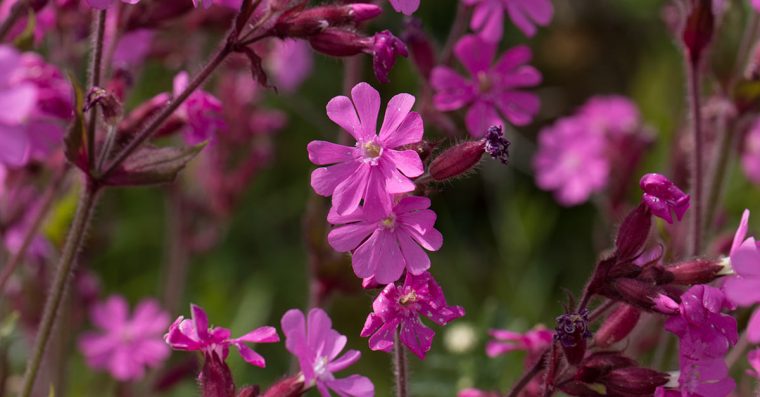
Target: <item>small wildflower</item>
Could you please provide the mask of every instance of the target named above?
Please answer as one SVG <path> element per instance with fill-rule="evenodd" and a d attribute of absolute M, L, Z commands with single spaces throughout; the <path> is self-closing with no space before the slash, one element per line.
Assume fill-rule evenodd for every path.
<path fill-rule="evenodd" d="M 190 96 L 179 108 L 176 113 L 187 125 L 183 134 L 184 139 L 188 145 L 195 145 L 213 138 L 214 135 L 217 131 L 226 127 L 221 114 L 222 110 L 222 106 L 221 101 L 209 93 L 201 90 L 196 90 Z M 181 72 L 174 78 L 174 96 L 178 95 L 188 86 L 188 74 L 185 72 Z"/>
<path fill-rule="evenodd" d="M 404 42 L 397 38 L 390 31 L 386 30 L 374 35 L 371 53 L 373 56 L 373 69 L 376 76 L 381 83 L 389 83 L 388 76 L 396 61 L 397 56 L 408 57 L 408 50 Z"/>
<path fill-rule="evenodd" d="M 371 349 L 390 352 L 394 345 L 394 336 L 400 326 L 400 341 L 422 360 L 430 349 L 435 332 L 421 323 L 420 316 L 425 316 L 437 324 L 442 326 L 464 315 L 464 308 L 457 306 L 449 306 L 446 301 L 441 288 L 430 274 L 426 272 L 417 276 L 408 273 L 402 286 L 390 284 L 380 293 L 373 303 L 373 312 L 369 315 L 361 332 L 361 337 L 369 337 L 369 345 Z"/>
<path fill-rule="evenodd" d="M 640 186 L 643 191 L 643 201 L 649 208 L 653 215 L 657 216 L 669 223 L 673 224 L 673 212 L 676 218 L 679 222 L 683 217 L 690 205 L 690 197 L 664 176 L 659 174 L 650 173 L 643 176 L 640 181 Z"/>
<path fill-rule="evenodd" d="M 536 26 L 546 26 L 551 22 L 554 11 L 551 0 L 463 0 L 464 4 L 475 7 L 471 21 L 469 26 L 485 40 L 491 42 L 499 42 L 503 36 L 504 14 L 506 11 L 513 22 L 526 36 L 531 37 L 536 34 Z"/>
<path fill-rule="evenodd" d="M 526 362 L 534 362 L 539 358 L 541 353 L 550 345 L 553 339 L 554 332 L 542 325 L 538 325 L 525 333 L 521 333 L 507 330 L 493 329 L 488 332 L 493 339 L 486 344 L 486 352 L 489 357 L 496 357 L 514 351 L 526 351 L 528 354 L 526 358 Z"/>

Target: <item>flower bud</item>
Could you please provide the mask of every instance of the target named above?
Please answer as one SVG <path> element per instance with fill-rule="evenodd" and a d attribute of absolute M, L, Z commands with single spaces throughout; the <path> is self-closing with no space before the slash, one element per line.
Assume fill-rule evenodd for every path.
<path fill-rule="evenodd" d="M 709 45 L 713 37 L 715 22 L 715 16 L 713 12 L 713 0 L 691 0 L 691 9 L 685 23 L 682 38 L 690 60 L 692 65 L 696 65 L 701 61 L 704 51 Z"/>
<path fill-rule="evenodd" d="M 339 57 L 351 56 L 359 54 L 365 51 L 368 47 L 367 38 L 349 30 L 334 28 L 328 28 L 309 38 L 309 42 L 313 49 L 328 55 Z"/>
<path fill-rule="evenodd" d="M 591 354 L 582 361 L 574 377 L 577 380 L 588 383 L 595 383 L 603 376 L 616 369 L 634 366 L 638 364 L 633 360 L 623 356 L 618 352 L 611 351 L 604 351 Z"/>
<path fill-rule="evenodd" d="M 581 362 L 585 355 L 587 345 L 587 341 L 592 335 L 588 328 L 589 324 L 589 315 L 588 310 L 584 310 L 580 313 L 570 313 L 559 316 L 556 320 L 557 322 L 555 338 L 561 345 L 567 359 L 570 364 L 575 365 Z"/>
<path fill-rule="evenodd" d="M 627 367 L 614 370 L 600 379 L 599 383 L 603 384 L 609 392 L 610 395 L 635 396 L 653 395 L 656 388 L 663 385 L 668 382 L 669 378 L 667 374 L 646 368 L 634 367 Z"/>
<path fill-rule="evenodd" d="M 688 261 L 682 262 L 666 267 L 665 270 L 673 276 L 672 283 L 680 285 L 684 285 L 688 286 L 696 284 L 706 284 L 722 276 L 725 270 L 725 266 L 720 262 L 715 260 L 701 259 L 694 259 Z"/>
<path fill-rule="evenodd" d="M 248 386 L 244 388 L 238 393 L 237 397 L 258 397 L 260 394 L 260 390 L 258 386 Z"/>
<path fill-rule="evenodd" d="M 640 309 L 626 304 L 622 304 L 611 313 L 594 335 L 595 346 L 603 347 L 607 347 L 620 341 L 627 337 L 637 324 L 641 313 Z"/>
<path fill-rule="evenodd" d="M 285 13 L 278 19 L 273 28 L 273 33 L 281 37 L 304 38 L 314 35 L 330 27 L 336 27 L 351 26 L 357 23 L 371 19 L 381 14 L 382 10 L 379 6 L 372 4 L 368 4 L 356 3 L 358 4 L 340 5 L 332 5 L 309 8 L 304 10 L 297 8 Z"/>
<path fill-rule="evenodd" d="M 405 44 L 387 30 L 375 34 L 373 38 L 372 52 L 373 56 L 373 70 L 378 80 L 383 83 L 389 83 L 388 75 L 395 64 L 397 56 L 408 57 L 408 51 Z"/>
<path fill-rule="evenodd" d="M 304 392 L 304 384 L 301 376 L 297 375 L 282 380 L 276 383 L 267 390 L 261 397 L 296 397 L 301 396 Z"/>
<path fill-rule="evenodd" d="M 680 221 L 690 205 L 690 197 L 664 176 L 659 174 L 650 173 L 643 176 L 640 181 L 640 186 L 644 193 L 642 200 L 647 206 L 653 215 L 657 216 L 669 223 L 673 224 L 672 213 L 675 213 L 677 219 Z"/>
<path fill-rule="evenodd" d="M 137 132 L 139 128 L 143 125 L 159 112 L 170 101 L 170 94 L 163 93 L 158 95 L 147 101 L 139 105 L 124 118 L 119 125 L 119 135 L 123 137 L 128 137 Z M 185 124 L 185 123 L 175 112 L 159 129 L 155 135 L 157 137 L 166 136 L 179 131 Z"/>
<path fill-rule="evenodd" d="M 619 229 L 616 241 L 617 254 L 623 260 L 627 260 L 637 256 L 642 249 L 648 238 L 651 226 L 651 216 L 645 204 L 641 204 L 626 217 Z"/>
<path fill-rule="evenodd" d="M 422 29 L 420 20 L 416 18 L 410 18 L 402 37 L 409 48 L 414 63 L 422 76 L 428 81 L 431 72 L 437 62 L 434 46 L 431 40 Z"/>
<path fill-rule="evenodd" d="M 205 362 L 198 379 L 201 387 L 201 395 L 204 397 L 235 397 L 235 387 L 230 369 L 222 359 L 214 352 L 205 355 Z"/>
<path fill-rule="evenodd" d="M 448 149 L 435 158 L 431 163 L 429 169 L 430 174 L 435 181 L 444 181 L 464 174 L 477 165 L 485 151 L 485 140 L 479 140 L 477 141 L 468 141 L 457 145 Z"/>
<path fill-rule="evenodd" d="M 110 125 L 116 124 L 122 115 L 123 108 L 121 103 L 111 92 L 99 87 L 92 87 L 87 95 L 83 111 L 86 112 L 97 106 L 102 110 L 105 122 Z"/>
<path fill-rule="evenodd" d="M 611 289 L 614 295 L 609 297 L 613 299 L 620 299 L 643 310 L 659 312 L 668 315 L 673 314 L 678 312 L 678 305 L 671 298 L 667 296 L 662 288 L 657 286 L 652 283 L 636 279 L 624 278 L 616 279 L 611 282 Z"/>

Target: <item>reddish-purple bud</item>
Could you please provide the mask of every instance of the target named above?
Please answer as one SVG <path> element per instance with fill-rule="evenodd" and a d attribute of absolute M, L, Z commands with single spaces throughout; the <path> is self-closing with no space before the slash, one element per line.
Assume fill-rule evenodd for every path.
<path fill-rule="evenodd" d="M 609 395 L 630 396 L 642 396 L 653 395 L 657 387 L 661 386 L 668 382 L 669 378 L 667 374 L 646 368 L 634 367 L 615 369 L 608 374 L 600 378 L 598 382 L 604 385 Z"/>
<path fill-rule="evenodd" d="M 364 3 L 356 3 L 345 6 L 350 7 L 353 13 L 353 22 L 361 22 L 369 20 L 374 18 L 382 14 L 382 8 L 374 4 Z"/>
<path fill-rule="evenodd" d="M 686 194 L 667 178 L 659 174 L 651 173 L 643 176 L 640 181 L 640 187 L 644 193 L 642 199 L 654 216 L 657 216 L 669 223 L 673 223 L 672 213 L 674 213 L 677 219 L 680 221 L 690 206 L 690 197 Z"/>
<path fill-rule="evenodd" d="M 623 356 L 618 352 L 610 351 L 594 352 L 586 357 L 579 366 L 574 378 L 587 383 L 595 383 L 601 377 L 616 369 L 629 367 L 638 365 L 635 361 L 629 358 Z"/>
<path fill-rule="evenodd" d="M 652 311 L 670 315 L 678 312 L 678 305 L 673 299 L 666 295 L 664 290 L 650 282 L 627 278 L 614 279 L 610 284 L 613 295 L 608 297 L 615 299 L 620 299 L 630 304 L 647 311 Z"/>
<path fill-rule="evenodd" d="M 469 141 L 459 144 L 448 149 L 435 158 L 430 164 L 429 171 L 432 178 L 437 181 L 444 181 L 465 174 L 477 165 L 485 152 L 485 140 L 479 140 L 477 141 Z"/>
<path fill-rule="evenodd" d="M 432 41 L 424 31 L 421 26 L 421 20 L 411 17 L 402 36 L 403 40 L 407 45 L 412 56 L 412 59 L 420 73 L 428 81 L 431 71 L 436 65 L 437 61 L 434 47 Z"/>
<path fill-rule="evenodd" d="M 118 122 L 122 115 L 123 107 L 121 103 L 114 94 L 100 87 L 92 87 L 88 93 L 85 102 L 83 111 L 87 112 L 96 106 L 102 110 L 104 119 L 107 124 L 112 125 Z"/>
<path fill-rule="evenodd" d="M 282 380 L 276 383 L 267 390 L 261 397 L 297 397 L 302 395 L 305 391 L 303 381 L 300 376 L 294 376 Z"/>
<path fill-rule="evenodd" d="M 648 238 L 651 226 L 651 215 L 646 205 L 642 203 L 627 216 L 621 225 L 619 229 L 616 241 L 617 255 L 622 260 L 629 260 L 637 256 L 642 249 Z"/>
<path fill-rule="evenodd" d="M 701 61 L 704 51 L 709 45 L 713 37 L 715 22 L 715 16 L 713 12 L 713 0 L 691 0 L 691 9 L 685 23 L 682 38 L 690 60 L 692 65 L 696 65 Z"/>
<path fill-rule="evenodd" d="M 638 308 L 625 304 L 620 304 L 607 318 L 596 332 L 594 336 L 595 345 L 602 347 L 607 347 L 620 341 L 627 337 L 635 327 L 639 320 L 641 312 Z"/>
<path fill-rule="evenodd" d="M 581 313 L 570 313 L 559 316 L 556 320 L 557 322 L 555 338 L 560 344 L 569 363 L 575 365 L 581 362 L 585 355 L 587 345 L 587 341 L 592 335 L 589 329 L 589 311 L 584 309 Z"/>
<path fill-rule="evenodd" d="M 316 34 L 328 28 L 353 26 L 360 22 L 373 18 L 381 14 L 382 10 L 378 5 L 357 3 L 358 4 L 321 6 L 305 9 L 297 8 L 285 13 L 278 19 L 273 28 L 273 33 L 280 37 L 306 38 Z"/>
<path fill-rule="evenodd" d="M 201 387 L 202 397 L 235 397 L 235 387 L 230 369 L 214 351 L 205 355 L 205 362 L 198 379 Z"/>
<path fill-rule="evenodd" d="M 328 28 L 315 35 L 310 37 L 309 41 L 312 48 L 324 54 L 339 57 L 351 56 L 359 54 L 368 50 L 369 39 L 349 30 L 334 28 Z"/>
<path fill-rule="evenodd" d="M 373 39 L 372 52 L 373 58 L 373 70 L 378 80 L 383 83 L 389 83 L 388 76 L 396 61 L 396 58 L 400 56 L 404 57 L 408 57 L 408 51 L 405 44 L 388 30 L 376 33 Z"/>
<path fill-rule="evenodd" d="M 688 286 L 696 284 L 706 284 L 722 276 L 726 269 L 719 261 L 704 259 L 693 259 L 665 267 L 665 270 L 673 276 L 672 283 L 680 285 L 684 285 Z"/>

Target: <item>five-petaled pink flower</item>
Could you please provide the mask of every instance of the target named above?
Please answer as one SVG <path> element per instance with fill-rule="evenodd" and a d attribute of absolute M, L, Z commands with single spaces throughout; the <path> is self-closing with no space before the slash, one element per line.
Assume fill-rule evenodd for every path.
<path fill-rule="evenodd" d="M 640 187 L 644 193 L 642 199 L 653 214 L 669 223 L 673 224 L 673 218 L 672 214 L 675 214 L 676 219 L 680 221 L 690 206 L 690 196 L 686 194 L 671 181 L 661 174 L 651 173 L 643 176 L 640 181 Z"/>
<path fill-rule="evenodd" d="M 395 11 L 400 12 L 406 15 L 410 15 L 414 13 L 418 9 L 420 5 L 420 0 L 389 0 L 391 4 Z"/>
<path fill-rule="evenodd" d="M 139 303 L 130 318 L 128 304 L 122 296 L 111 296 L 106 301 L 94 305 L 90 313 L 91 321 L 101 330 L 86 332 L 79 338 L 79 347 L 90 367 L 107 371 L 116 379 L 121 381 L 138 380 L 144 376 L 146 367 L 155 368 L 169 356 L 169 349 L 160 338 L 170 321 L 168 313 L 164 312 L 155 300 L 148 299 Z"/>
<path fill-rule="evenodd" d="M 340 216 L 333 208 L 328 215 L 328 222 L 341 225 L 330 232 L 328 238 L 330 245 L 338 252 L 352 251 L 352 265 L 357 276 L 361 278 L 373 277 L 378 284 L 392 283 L 399 279 L 405 269 L 415 275 L 421 274 L 430 268 L 430 259 L 423 249 L 436 252 L 442 246 L 443 238 L 441 234 L 434 226 L 436 215 L 430 208 L 430 198 L 411 196 L 402 198 L 390 211 L 371 211 L 363 207 L 350 214 Z"/>
<path fill-rule="evenodd" d="M 196 90 L 188 98 L 178 109 L 176 113 L 187 125 L 182 135 L 187 144 L 194 145 L 213 138 L 214 134 L 219 130 L 225 128 L 225 124 L 222 117 L 222 106 L 221 101 L 209 93 L 201 90 Z M 181 72 L 174 77 L 173 88 L 173 92 L 175 97 L 179 95 L 188 85 L 188 74 L 185 72 Z"/>
<path fill-rule="evenodd" d="M 726 280 L 723 289 L 729 300 L 736 305 L 748 307 L 760 303 L 760 244 L 752 237 L 747 236 L 750 211 L 745 209 L 738 228 L 734 237 L 729 255 L 731 267 L 735 274 Z M 747 335 L 749 340 L 755 343 L 760 342 L 760 309 L 756 309 L 751 316 L 747 326 Z"/>
<path fill-rule="evenodd" d="M 555 197 L 560 204 L 567 206 L 572 206 L 585 202 L 592 194 L 602 190 L 606 186 L 610 170 L 610 165 L 605 155 L 605 142 L 604 137 L 590 133 L 585 127 L 585 122 L 580 118 L 576 116 L 559 120 L 556 124 L 541 131 L 538 138 L 538 151 L 534 159 L 534 168 L 536 172 L 536 182 L 539 187 L 545 190 L 554 191 Z"/>
<path fill-rule="evenodd" d="M 375 132 L 380 106 L 380 94 L 367 83 L 359 83 L 352 90 L 352 100 L 344 96 L 335 97 L 327 105 L 327 116 L 357 140 L 354 147 L 340 145 L 324 141 L 311 141 L 308 146 L 309 159 L 316 165 L 331 165 L 316 169 L 311 176 L 311 185 L 318 194 L 331 197 L 337 214 L 346 214 L 354 212 L 364 200 L 364 206 L 391 208 L 391 194 L 409 192 L 415 189 L 415 185 L 409 178 L 420 176 L 424 169 L 418 153 L 413 150 L 402 150 L 402 146 L 418 142 L 422 139 L 423 131 L 422 119 L 418 113 L 410 111 L 415 101 L 414 96 L 407 94 L 396 95 L 389 101 L 379 135 Z"/>
<path fill-rule="evenodd" d="M 87 3 L 93 8 L 97 9 L 104 10 L 108 8 L 113 4 L 115 0 L 87 0 Z M 141 0 L 120 0 L 124 3 L 129 4 L 137 4 Z"/>
<path fill-rule="evenodd" d="M 534 362 L 534 359 L 538 359 L 545 348 L 549 346 L 553 339 L 553 332 L 542 325 L 538 325 L 525 333 L 521 333 L 507 330 L 497 329 L 490 330 L 489 334 L 493 339 L 486 344 L 486 352 L 489 357 L 496 357 L 512 351 L 526 351 L 528 354 L 526 358 L 526 362 Z"/>
<path fill-rule="evenodd" d="M 611 138 L 635 133 L 639 128 L 641 124 L 641 120 L 640 113 L 637 106 L 627 97 L 616 95 L 608 96 L 596 96 L 591 98 L 579 109 L 578 114 L 580 118 L 584 119 L 588 129 L 592 132 Z"/>
<path fill-rule="evenodd" d="M 471 28 L 478 33 L 484 39 L 490 42 L 499 42 L 503 36 L 504 12 L 506 11 L 515 25 L 527 36 L 532 37 L 537 32 L 536 25 L 546 26 L 551 22 L 554 11 L 553 6 L 550 0 L 461 0 L 466 4 L 475 7 L 470 24 Z"/>
<path fill-rule="evenodd" d="M 191 304 L 191 319 L 186 319 L 182 316 L 178 317 L 170 327 L 168 333 L 163 337 L 167 344 L 176 350 L 189 351 L 200 351 L 209 356 L 213 354 L 219 357 L 222 361 L 226 360 L 231 345 L 237 348 L 242 358 L 251 365 L 265 368 L 265 359 L 245 344 L 248 343 L 273 343 L 279 341 L 279 337 L 274 327 L 268 326 L 258 328 L 239 338 L 230 338 L 231 333 L 230 329 L 219 327 L 210 327 L 207 315 L 201 307 Z"/>
<path fill-rule="evenodd" d="M 362 354 L 358 351 L 350 350 L 338 357 L 345 347 L 347 342 L 347 338 L 332 328 L 332 323 L 329 317 L 322 309 L 316 308 L 310 310 L 307 320 L 301 311 L 292 309 L 285 313 L 281 321 L 281 326 L 286 338 L 285 342 L 287 350 L 297 357 L 303 375 L 305 388 L 310 388 L 315 386 L 323 397 L 331 397 L 329 390 L 333 390 L 342 397 L 374 397 L 374 386 L 368 378 L 358 375 L 353 375 L 339 379 L 335 378 L 334 373 L 345 369 L 357 362 Z"/>
<path fill-rule="evenodd" d="M 542 81 L 541 73 L 535 68 L 527 64 L 533 56 L 531 50 L 525 46 L 520 46 L 507 50 L 495 64 L 491 66 L 497 51 L 497 44 L 486 42 L 474 35 L 467 35 L 458 41 L 455 47 L 455 55 L 471 75 L 469 80 L 462 77 L 455 71 L 445 66 L 438 66 L 432 70 L 431 84 L 435 90 L 434 104 L 437 109 L 443 111 L 453 111 L 469 105 L 465 118 L 468 131 L 473 137 L 482 137 L 492 125 L 504 125 L 503 117 L 514 125 L 521 126 L 529 124 L 539 110 L 540 102 L 536 94 L 521 91 L 522 88 L 536 86 Z"/>
<path fill-rule="evenodd" d="M 400 340 L 419 358 L 424 359 L 425 355 L 430 349 L 435 332 L 421 323 L 420 316 L 424 316 L 441 326 L 464 315 L 464 309 L 459 306 L 448 306 L 441 288 L 430 274 L 426 273 L 416 276 L 408 272 L 403 285 L 388 284 L 373 302 L 373 312 L 369 315 L 361 332 L 361 337 L 369 337 L 369 345 L 371 349 L 390 352 L 394 345 L 394 336 L 400 326 Z"/>

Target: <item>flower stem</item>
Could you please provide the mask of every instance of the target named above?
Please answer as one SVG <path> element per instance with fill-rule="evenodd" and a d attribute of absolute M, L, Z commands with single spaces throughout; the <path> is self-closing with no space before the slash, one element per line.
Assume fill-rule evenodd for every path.
<path fill-rule="evenodd" d="M 547 360 L 548 355 L 550 351 L 547 347 L 544 351 L 533 367 L 521 377 L 506 396 L 507 397 L 517 397 L 522 390 L 529 384 L 529 382 L 543 370 Z"/>
<path fill-rule="evenodd" d="M 165 107 L 160 111 L 158 115 L 154 118 L 136 134 L 135 138 L 132 140 L 119 152 L 114 157 L 97 177 L 99 179 L 104 179 L 112 172 L 157 131 L 160 126 L 166 121 L 193 92 L 201 86 L 233 51 L 230 41 L 226 41 L 224 46 L 216 53 L 208 64 L 199 72 L 182 92 L 178 95 Z"/>
<path fill-rule="evenodd" d="M 467 31 L 470 11 L 468 6 L 465 5 L 464 2 L 459 2 L 453 23 L 440 57 L 440 64 L 450 64 L 452 61 L 453 50 L 456 43 Z"/>
<path fill-rule="evenodd" d="M 395 332 L 394 355 L 394 370 L 396 390 L 396 397 L 408 397 L 408 364 L 405 349 L 400 339 L 400 330 Z"/>
<path fill-rule="evenodd" d="M 99 10 L 93 22 L 93 35 L 92 48 L 90 62 L 90 74 L 89 89 L 96 87 L 101 85 L 103 64 L 102 66 L 106 18 L 106 14 L 107 10 Z M 88 166 L 90 170 L 94 170 L 95 164 L 95 133 L 97 122 L 98 107 L 93 105 L 89 111 L 89 115 L 87 129 L 87 146 Z"/>
<path fill-rule="evenodd" d="M 0 291 L 5 290 L 5 285 L 25 257 L 29 247 L 38 233 L 43 221 L 46 217 L 49 211 L 55 197 L 62 185 L 69 168 L 66 165 L 57 175 L 53 176 L 53 180 L 49 184 L 46 190 L 43 194 L 40 205 L 31 224 L 24 235 L 21 245 L 17 251 L 10 259 L 0 272 Z"/>
<path fill-rule="evenodd" d="M 694 62 L 689 62 L 687 67 L 688 81 L 687 82 L 691 108 L 692 128 L 694 144 L 693 157 L 693 169 L 692 194 L 694 202 L 694 208 L 691 227 L 692 227 L 690 251 L 691 255 L 700 253 L 702 243 L 704 206 L 703 197 L 703 181 L 704 176 L 703 168 L 704 140 L 702 128 L 701 100 L 700 95 L 700 82 L 699 65 Z"/>
<path fill-rule="evenodd" d="M 29 10 L 30 0 L 19 0 L 11 9 L 10 13 L 0 26 L 0 41 L 4 40 L 15 24 L 22 15 Z"/>
<path fill-rule="evenodd" d="M 92 217 L 93 211 L 98 199 L 99 187 L 88 182 L 83 190 L 76 214 L 64 246 L 62 255 L 58 263 L 54 281 L 46 301 L 42 319 L 39 325 L 37 334 L 33 349 L 29 359 L 23 381 L 20 397 L 30 397 L 41 362 L 45 353 L 46 347 L 52 333 L 60 306 L 67 292 L 69 280 L 76 264 L 76 256 L 82 245 Z"/>
<path fill-rule="evenodd" d="M 556 370 L 558 357 L 557 341 L 554 341 L 551 346 L 549 351 L 549 355 L 547 359 L 547 369 L 544 381 L 542 397 L 550 397 L 554 392 L 554 379 L 556 374 Z"/>

